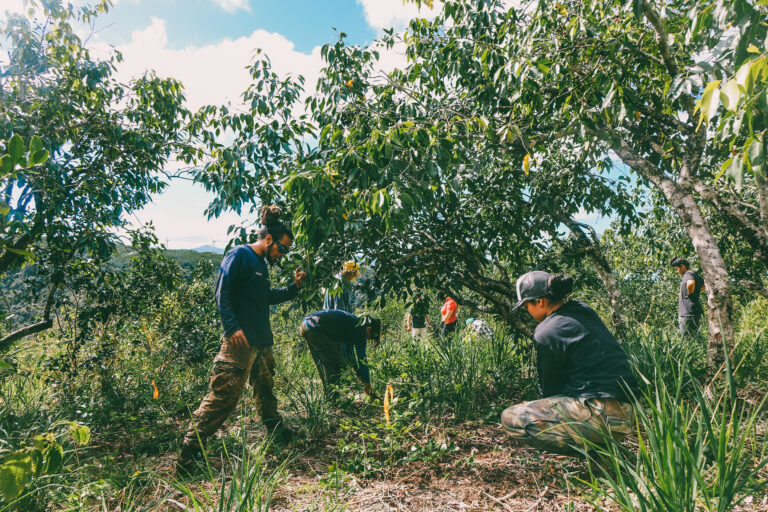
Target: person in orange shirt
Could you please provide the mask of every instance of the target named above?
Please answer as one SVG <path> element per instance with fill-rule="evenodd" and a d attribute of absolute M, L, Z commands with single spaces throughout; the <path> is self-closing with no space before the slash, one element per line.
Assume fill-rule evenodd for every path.
<path fill-rule="evenodd" d="M 458 326 L 457 315 L 458 305 L 455 300 L 446 293 L 444 296 L 445 302 L 441 309 L 441 317 L 442 321 L 441 332 L 441 336 L 445 336 L 456 331 Z"/>

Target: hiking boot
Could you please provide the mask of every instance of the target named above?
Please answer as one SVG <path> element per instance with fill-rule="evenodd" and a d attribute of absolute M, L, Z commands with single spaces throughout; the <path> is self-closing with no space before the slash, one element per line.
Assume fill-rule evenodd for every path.
<path fill-rule="evenodd" d="M 199 447 L 183 445 L 175 466 L 176 471 L 179 476 L 191 476 L 198 473 L 203 472 L 209 468 L 214 471 L 221 471 L 222 463 L 220 458 L 211 456 L 205 457 L 202 451 Z"/>
<path fill-rule="evenodd" d="M 293 430 L 285 426 L 285 425 L 281 417 L 276 419 L 268 419 L 263 421 L 268 434 L 273 436 L 276 443 L 285 445 L 288 444 L 297 437 L 297 433 Z"/>

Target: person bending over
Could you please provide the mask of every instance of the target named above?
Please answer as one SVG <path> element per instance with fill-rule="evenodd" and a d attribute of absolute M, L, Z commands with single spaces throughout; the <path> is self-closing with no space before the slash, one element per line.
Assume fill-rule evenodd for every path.
<path fill-rule="evenodd" d="M 198 467 L 196 461 L 201 456 L 201 442 L 216 432 L 235 408 L 246 382 L 250 381 L 257 410 L 268 431 L 276 433 L 283 441 L 290 437 L 290 432 L 284 428 L 273 391 L 275 368 L 275 361 L 272 353 L 273 337 L 269 320 L 270 305 L 293 299 L 307 274 L 297 269 L 294 273 L 294 282 L 285 288 L 271 289 L 267 263 L 275 263 L 288 253 L 293 240 L 292 231 L 279 219 L 281 212 L 277 206 L 262 207 L 261 216 L 262 226 L 257 243 L 236 246 L 226 253 L 222 261 L 215 290 L 216 301 L 224 332 L 220 349 L 213 362 L 208 392 L 195 412 L 184 436 L 181 452 L 178 458 L 176 468 L 181 473 L 194 471 Z"/>
<path fill-rule="evenodd" d="M 515 309 L 523 305 L 538 323 L 534 333 L 539 387 L 543 398 L 511 406 L 502 413 L 501 422 L 506 431 L 519 441 L 539 449 L 572 455 L 577 453 L 574 447 L 588 448 L 589 443 L 604 444 L 606 433 L 621 441 L 633 428 L 633 410 L 630 404 L 631 396 L 637 389 L 637 384 L 624 351 L 594 310 L 582 302 L 565 299 L 574 286 L 571 278 L 534 270 L 522 276 L 517 281 L 518 300 Z"/>
<path fill-rule="evenodd" d="M 379 343 L 381 331 L 381 320 L 368 317 L 359 317 L 342 310 L 320 310 L 306 316 L 300 328 L 300 334 L 307 342 L 327 394 L 331 398 L 335 398 L 337 394 L 336 387 L 340 381 L 342 368 L 350 363 L 359 379 L 363 383 L 365 393 L 372 399 L 376 398 L 372 391 L 366 349 L 368 340 L 372 340 L 375 344 Z"/>

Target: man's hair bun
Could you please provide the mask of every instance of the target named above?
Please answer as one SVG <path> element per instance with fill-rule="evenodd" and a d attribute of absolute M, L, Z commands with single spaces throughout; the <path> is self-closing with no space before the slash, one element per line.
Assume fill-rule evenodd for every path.
<path fill-rule="evenodd" d="M 277 205 L 271 205 L 269 206 L 263 206 L 261 209 L 260 220 L 262 225 L 266 226 L 273 225 L 278 223 L 282 212 L 281 208 Z"/>
<path fill-rule="evenodd" d="M 265 238 L 268 234 L 277 240 L 286 235 L 293 241 L 294 236 L 290 228 L 280 220 L 282 213 L 281 207 L 277 205 L 262 206 L 260 213 L 260 220 L 262 227 L 259 231 L 259 239 Z"/>
<path fill-rule="evenodd" d="M 548 282 L 549 296 L 553 301 L 562 301 L 573 289 L 574 282 L 572 278 L 559 274 L 551 276 Z"/>

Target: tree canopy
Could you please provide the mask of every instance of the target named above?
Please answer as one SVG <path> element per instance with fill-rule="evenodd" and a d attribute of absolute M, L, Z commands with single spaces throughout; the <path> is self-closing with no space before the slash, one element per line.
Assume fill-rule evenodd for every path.
<path fill-rule="evenodd" d="M 104 59 L 94 58 L 83 41 L 75 33 L 75 25 L 91 24 L 97 14 L 106 10 L 108 3 L 78 8 L 58 2 L 42 2 L 42 18 L 35 19 L 13 14 L 0 27 L 0 36 L 10 48 L 8 62 L 0 78 L 0 145 L 6 149 L 0 176 L 0 274 L 16 269 L 26 261 L 35 263 L 48 278 L 48 303 L 55 298 L 55 291 L 75 261 L 84 258 L 107 258 L 113 251 L 116 240 L 116 227 L 123 225 L 125 216 L 147 204 L 152 196 L 165 186 L 166 174 L 163 170 L 172 155 L 182 150 L 186 112 L 181 84 L 171 79 L 161 79 L 149 74 L 128 84 L 117 81 L 113 75 L 121 55 L 115 53 Z M 22 155 L 24 140 L 29 142 L 29 156 Z M 4 337 L 2 346 L 19 336 Z M 49 326 L 49 318 L 43 318 L 39 326 Z"/>

